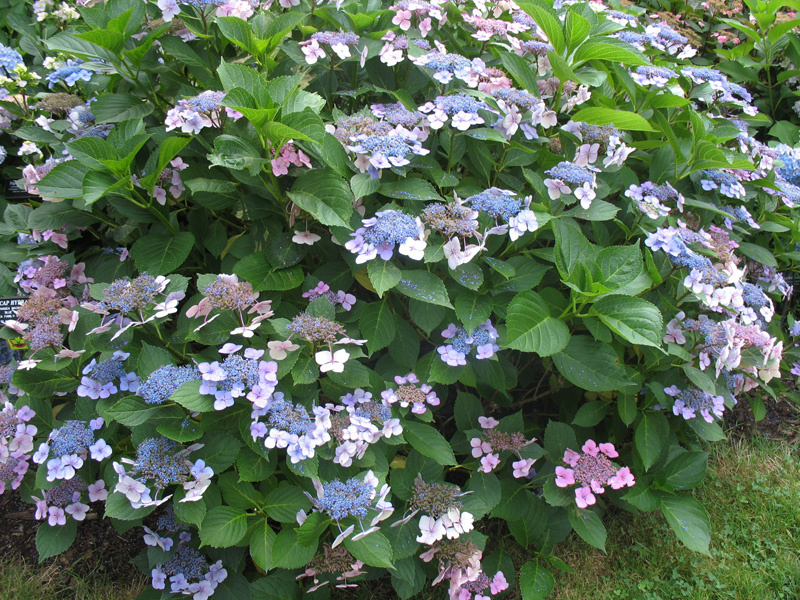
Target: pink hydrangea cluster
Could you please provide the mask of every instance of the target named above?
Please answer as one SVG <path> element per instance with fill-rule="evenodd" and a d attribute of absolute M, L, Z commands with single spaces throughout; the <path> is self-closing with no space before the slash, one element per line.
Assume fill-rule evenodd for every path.
<path fill-rule="evenodd" d="M 334 293 L 330 290 L 330 286 L 321 281 L 315 287 L 302 294 L 302 298 L 307 298 L 310 302 L 318 298 L 323 297 L 327 298 L 334 306 L 340 305 L 347 311 L 351 310 L 356 301 L 356 297 L 354 295 L 347 293 L 342 289 Z"/>
<path fill-rule="evenodd" d="M 481 465 L 478 470 L 485 473 L 490 473 L 501 464 L 500 452 L 512 452 L 520 459 L 512 463 L 514 478 L 523 478 L 528 476 L 535 460 L 530 458 L 525 458 L 520 454 L 521 449 L 535 442 L 536 438 L 526 439 L 523 433 L 519 432 L 510 433 L 499 431 L 495 428 L 499 425 L 499 421 L 491 417 L 482 416 L 477 419 L 484 431 L 481 437 L 472 438 L 470 442 L 473 458 L 480 458 Z"/>
<path fill-rule="evenodd" d="M 436 393 L 430 385 L 424 384 L 418 386 L 419 380 L 413 372 L 405 376 L 395 376 L 395 382 L 399 388 L 390 388 L 380 393 L 384 401 L 390 405 L 394 403 L 399 403 L 402 408 L 412 406 L 411 412 L 415 414 L 421 414 L 425 413 L 427 409 L 426 405 L 439 406 L 440 400 Z"/>
<path fill-rule="evenodd" d="M 620 456 L 612 443 L 597 444 L 589 438 L 582 447 L 582 455 L 568 448 L 564 454 L 563 460 L 569 467 L 556 466 L 556 485 L 561 488 L 577 484 L 581 487 L 575 488 L 576 505 L 581 508 L 585 508 L 596 503 L 595 494 L 601 494 L 605 492 L 604 485 L 616 490 L 625 487 L 632 487 L 635 483 L 635 479 L 628 466 L 619 468 L 609 460 Z"/>
<path fill-rule="evenodd" d="M 18 488 L 29 468 L 30 454 L 34 447 L 33 437 L 37 432 L 37 427 L 28 423 L 35 415 L 34 411 L 27 406 L 17 409 L 6 400 L 4 408 L 0 413 L 0 496 L 4 493 L 8 483 L 13 490 Z"/>
<path fill-rule="evenodd" d="M 273 157 L 270 162 L 273 175 L 277 176 L 286 175 L 290 166 L 313 168 L 308 156 L 301 150 L 295 147 L 294 143 L 291 140 L 281 147 L 279 151 L 273 148 L 270 151 Z"/>

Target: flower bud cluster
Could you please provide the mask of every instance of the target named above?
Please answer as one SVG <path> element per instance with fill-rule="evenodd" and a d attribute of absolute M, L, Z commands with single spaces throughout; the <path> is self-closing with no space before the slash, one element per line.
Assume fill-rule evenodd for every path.
<path fill-rule="evenodd" d="M 84 520 L 90 508 L 83 500 L 87 498 L 89 502 L 106 501 L 108 493 L 103 480 L 98 480 L 92 484 L 88 485 L 79 478 L 75 478 L 68 480 L 60 481 L 56 486 L 45 491 L 41 498 L 31 497 L 35 501 L 36 511 L 34 516 L 38 520 L 47 519 L 48 525 L 52 527 L 65 525 L 68 516 L 79 522 Z"/>
<path fill-rule="evenodd" d="M 498 467 L 501 461 L 500 452 L 512 452 L 520 459 L 512 463 L 514 478 L 521 478 L 528 477 L 535 460 L 530 458 L 523 458 L 520 452 L 523 448 L 535 442 L 535 438 L 527 439 L 522 432 L 508 433 L 495 429 L 500 423 L 495 418 L 482 416 L 477 419 L 483 430 L 481 437 L 471 438 L 470 443 L 473 458 L 481 458 L 481 466 L 478 470 L 488 474 Z"/>

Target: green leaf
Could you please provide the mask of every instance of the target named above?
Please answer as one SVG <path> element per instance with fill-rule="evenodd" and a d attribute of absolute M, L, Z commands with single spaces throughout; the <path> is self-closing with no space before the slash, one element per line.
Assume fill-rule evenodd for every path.
<path fill-rule="evenodd" d="M 199 379 L 195 381 L 188 381 L 180 385 L 176 391 L 168 399 L 174 402 L 193 412 L 214 412 L 214 397 L 209 395 L 200 395 L 199 390 L 202 383 Z"/>
<path fill-rule="evenodd" d="M 204 497 L 196 501 L 184 502 L 178 501 L 185 496 L 185 492 L 179 489 L 176 493 L 176 497 L 173 498 L 172 504 L 176 518 L 181 522 L 188 524 L 194 525 L 199 528 L 206 514 L 207 510 Z"/>
<path fill-rule="evenodd" d="M 161 174 L 167 166 L 181 151 L 191 140 L 191 138 L 179 137 L 170 137 L 160 142 L 159 151 L 156 167 L 154 171 L 146 177 L 142 179 L 142 185 L 152 191 Z"/>
<path fill-rule="evenodd" d="M 586 40 L 591 29 L 591 24 L 587 19 L 580 15 L 575 10 L 569 9 L 566 15 L 565 22 L 565 35 L 568 50 L 573 50 Z"/>
<path fill-rule="evenodd" d="M 145 517 L 150 514 L 155 510 L 156 506 L 143 507 L 136 509 L 132 507 L 126 496 L 118 492 L 112 491 L 108 495 L 105 505 L 105 517 L 109 517 L 126 521 L 134 521 Z"/>
<path fill-rule="evenodd" d="M 141 399 L 135 396 L 127 396 L 119 401 L 106 412 L 108 416 L 119 423 L 128 427 L 132 427 L 140 425 L 144 423 L 154 414 L 160 410 L 160 407 L 147 404 Z"/>
<path fill-rule="evenodd" d="M 356 541 L 349 537 L 344 541 L 344 545 L 349 552 L 357 559 L 368 565 L 376 567 L 381 567 L 394 570 L 392 549 L 389 541 L 380 531 L 376 531 Z"/>
<path fill-rule="evenodd" d="M 154 109 L 153 105 L 146 101 L 130 94 L 105 94 L 98 97 L 92 104 L 91 111 L 98 123 L 117 123 L 131 119 L 137 119 L 142 118 L 152 113 Z"/>
<path fill-rule="evenodd" d="M 432 184 L 422 179 L 414 177 L 407 177 L 396 181 L 387 183 L 382 183 L 378 190 L 379 194 L 392 198 L 417 201 L 435 200 L 440 202 L 444 200 L 436 191 Z"/>
<path fill-rule="evenodd" d="M 416 270 L 412 271 L 408 270 L 403 270 L 401 280 L 397 286 L 397 290 L 408 297 L 427 303 L 452 308 L 447 291 L 442 280 L 432 273 L 426 271 Z"/>
<path fill-rule="evenodd" d="M 576 67 L 585 62 L 591 60 L 600 60 L 635 66 L 647 65 L 648 63 L 644 56 L 629 44 L 623 43 L 612 43 L 608 41 L 590 40 L 579 47 L 573 58 L 573 67 Z"/>
<path fill-rule="evenodd" d="M 617 403 L 618 413 L 623 423 L 628 426 L 633 423 L 638 413 L 637 408 L 636 396 L 632 394 L 620 394 L 617 399 Z"/>
<path fill-rule="evenodd" d="M 233 546 L 239 543 L 247 532 L 247 521 L 248 515 L 244 510 L 228 506 L 216 506 L 208 511 L 199 530 L 202 546 L 208 545 L 220 548 L 225 548 Z"/>
<path fill-rule="evenodd" d="M 645 470 L 648 470 L 656 461 L 666 446 L 668 441 L 669 425 L 666 417 L 662 413 L 654 412 L 645 412 L 640 422 L 636 425 L 634 437 L 635 446 L 642 460 Z"/>
<path fill-rule="evenodd" d="M 77 389 L 79 382 L 66 371 L 44 371 L 40 369 L 25 370 L 19 369 L 14 372 L 12 383 L 25 392 L 35 397 L 49 398 L 56 393 L 62 393 L 71 392 Z"/>
<path fill-rule="evenodd" d="M 536 292 L 528 291 L 516 295 L 508 306 L 507 319 L 508 332 L 506 346 L 510 348 L 526 352 L 535 352 L 543 357 L 549 356 L 566 348 L 570 338 L 569 330 L 564 322 L 551 316 L 546 303 Z"/>
<path fill-rule="evenodd" d="M 460 319 L 466 330 L 470 334 L 480 325 L 484 324 L 491 314 L 493 306 L 493 302 L 491 296 L 485 295 L 480 295 L 473 291 L 462 291 L 456 296 L 455 303 L 455 308 L 456 316 Z"/>
<path fill-rule="evenodd" d="M 529 62 L 522 57 L 512 53 L 506 52 L 501 52 L 500 57 L 505 68 L 518 84 L 523 88 L 533 93 L 538 93 L 537 79 L 535 75 L 536 71 Z"/>
<path fill-rule="evenodd" d="M 636 113 L 614 109 L 599 107 L 590 107 L 581 109 L 572 115 L 572 119 L 577 122 L 583 122 L 595 125 L 604 125 L 611 124 L 621 130 L 630 131 L 644 131 L 653 132 L 655 131 L 646 119 Z"/>
<path fill-rule="evenodd" d="M 739 250 L 743 255 L 769 267 L 777 268 L 778 264 L 776 258 L 770 250 L 759 245 L 747 242 L 739 242 Z"/>
<path fill-rule="evenodd" d="M 661 509 L 668 522 L 679 539 L 690 549 L 704 554 L 709 555 L 710 532 L 710 523 L 706 511 L 700 503 L 688 495 L 672 496 L 665 496 L 661 497 Z"/>
<path fill-rule="evenodd" d="M 367 341 L 367 347 L 370 355 L 377 351 L 387 347 L 394 339 L 396 334 L 395 317 L 389 305 L 386 301 L 380 301 L 366 305 L 362 310 L 359 320 L 359 325 L 361 334 Z"/>
<path fill-rule="evenodd" d="M 544 442 L 544 447 L 548 454 L 551 462 L 561 462 L 565 452 L 568 448 L 577 452 L 578 444 L 573 428 L 566 424 L 556 421 L 550 421 L 545 429 Z"/>
<path fill-rule="evenodd" d="M 685 374 L 693 384 L 702 390 L 712 395 L 717 396 L 715 380 L 703 371 L 689 365 L 685 365 L 682 367 Z"/>
<path fill-rule="evenodd" d="M 67 518 L 66 524 L 62 526 L 51 526 L 46 522 L 40 523 L 36 534 L 36 545 L 40 563 L 46 559 L 57 555 L 69 548 L 72 544 L 76 537 L 77 531 L 77 521 L 71 518 Z"/>
<path fill-rule="evenodd" d="M 293 529 L 283 529 L 276 537 L 273 544 L 272 553 L 274 561 L 274 567 L 289 569 L 296 569 L 307 565 L 315 555 L 317 550 L 316 546 L 305 546 L 301 544 L 298 539 L 297 531 Z"/>
<path fill-rule="evenodd" d="M 296 266 L 285 269 L 273 270 L 263 253 L 255 253 L 244 257 L 233 268 L 235 274 L 252 284 L 254 291 L 283 291 L 296 288 L 302 284 L 305 278 L 302 269 Z"/>
<path fill-rule="evenodd" d="M 591 401 L 581 406 L 572 421 L 572 424 L 582 427 L 593 427 L 602 421 L 608 412 L 609 406 L 606 402 L 598 401 Z"/>
<path fill-rule="evenodd" d="M 400 271 L 395 265 L 388 261 L 378 260 L 371 260 L 367 266 L 367 271 L 369 279 L 380 298 L 385 292 L 394 287 L 400 282 L 402 275 Z"/>
<path fill-rule="evenodd" d="M 264 503 L 264 496 L 258 491 L 254 487 L 250 482 L 244 481 L 240 481 L 238 475 L 233 471 L 227 471 L 218 478 L 218 484 L 223 496 L 224 500 L 228 505 L 245 510 L 257 509 L 261 508 Z"/>
<path fill-rule="evenodd" d="M 666 484 L 674 489 L 687 489 L 695 487 L 701 483 L 704 477 L 706 471 L 708 460 L 708 453 L 704 452 L 684 452 L 679 454 L 667 464 L 663 471 L 662 475 Z"/>
<path fill-rule="evenodd" d="M 267 577 L 263 577 L 253 582 L 251 586 L 252 600 L 300 600 L 301 596 L 300 588 L 294 579 L 278 575 L 272 575 Z"/>
<path fill-rule="evenodd" d="M 618 295 L 608 295 L 596 302 L 590 309 L 590 313 L 596 316 L 612 330 L 626 340 L 632 343 L 660 348 L 663 334 L 663 323 L 661 311 L 654 305 L 641 298 Z"/>
<path fill-rule="evenodd" d="M 131 249 L 131 255 L 134 259 L 139 270 L 154 275 L 167 275 L 182 265 L 188 257 L 195 242 L 194 236 L 191 232 L 181 231 L 174 234 L 148 234 L 134 243 Z"/>
<path fill-rule="evenodd" d="M 404 434 L 406 441 L 420 453 L 431 458 L 441 465 L 456 465 L 457 463 L 451 446 L 443 436 L 432 426 L 412 421 L 404 421 L 403 426 Z"/>
<path fill-rule="evenodd" d="M 296 523 L 296 516 L 298 511 L 302 509 L 308 511 L 311 507 L 311 502 L 301 489 L 290 485 L 284 485 L 273 490 L 267 495 L 264 504 L 263 509 L 271 519 L 284 523 Z"/>
<path fill-rule="evenodd" d="M 228 433 L 219 429 L 213 429 L 205 434 L 201 440 L 203 447 L 197 451 L 197 457 L 204 459 L 208 466 L 212 468 L 215 473 L 221 473 L 233 464 L 242 446 L 242 442 Z"/>
<path fill-rule="evenodd" d="M 553 591 L 555 584 L 554 578 L 550 571 L 536 562 L 531 561 L 524 564 L 520 571 L 520 589 L 523 600 L 543 600 Z"/>
<path fill-rule="evenodd" d="M 579 264 L 583 265 L 594 256 L 595 252 L 591 244 L 574 221 L 559 220 L 552 221 L 553 229 L 556 239 L 556 244 L 553 256 L 556 266 L 563 279 L 567 279 Z"/>
<path fill-rule="evenodd" d="M 408 557 L 401 560 L 395 560 L 394 564 L 396 571 L 392 573 L 392 584 L 400 599 L 403 600 L 408 600 L 422 590 L 425 584 L 425 575 L 419 562 L 415 557 Z"/>
<path fill-rule="evenodd" d="M 250 554 L 254 563 L 266 572 L 274 567 L 273 548 L 277 535 L 268 522 L 266 517 L 258 520 L 252 530 L 250 537 Z"/>
<path fill-rule="evenodd" d="M 594 340 L 588 336 L 572 336 L 566 348 L 561 352 L 553 355 L 553 360 L 558 370 L 568 381 L 581 388 L 591 391 L 607 391 L 625 389 L 637 385 L 628 379 L 625 369 L 620 363 L 616 353 L 608 344 Z"/>
<path fill-rule="evenodd" d="M 307 212 L 324 225 L 340 227 L 350 229 L 349 221 L 353 211 L 353 195 L 347 182 L 342 178 L 329 171 L 317 169 L 304 172 L 295 182 L 291 191 L 286 194 L 303 210 Z"/>
<path fill-rule="evenodd" d="M 599 516 L 593 511 L 586 509 L 575 508 L 568 511 L 568 518 L 573 528 L 582 539 L 591 545 L 605 552 L 605 545 L 607 534 L 606 530 Z"/>
<path fill-rule="evenodd" d="M 605 248 L 598 253 L 596 261 L 603 278 L 602 284 L 610 290 L 618 290 L 635 281 L 644 270 L 644 264 L 638 242 L 633 246 L 612 246 Z"/>
<path fill-rule="evenodd" d="M 533 19 L 541 28 L 557 53 L 563 53 L 566 49 L 566 42 L 559 18 L 551 6 L 537 5 L 530 3 L 520 3 L 520 8 L 533 18 Z"/>
<path fill-rule="evenodd" d="M 40 181 L 35 185 L 39 189 L 40 195 L 44 198 L 77 199 L 83 197 L 83 181 L 85 176 L 89 171 L 89 167 L 81 164 L 77 161 L 68 161 L 63 163 L 58 164 Z"/>
<path fill-rule="evenodd" d="M 592 221 L 606 221 L 614 219 L 621 208 L 603 200 L 599 200 L 595 199 L 587 210 L 580 205 L 577 205 L 564 214 L 575 218 Z"/>

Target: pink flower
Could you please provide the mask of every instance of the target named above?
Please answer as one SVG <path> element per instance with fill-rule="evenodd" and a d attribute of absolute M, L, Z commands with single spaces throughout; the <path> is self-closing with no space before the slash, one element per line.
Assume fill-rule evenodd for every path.
<path fill-rule="evenodd" d="M 576 489 L 575 491 L 576 499 L 576 503 L 579 508 L 586 508 L 590 505 L 594 505 L 596 503 L 596 499 L 591 490 L 588 486 L 584 486 Z"/>
<path fill-rule="evenodd" d="M 532 459 L 521 459 L 523 460 L 516 461 L 512 463 L 513 471 L 513 476 L 516 478 L 522 478 L 528 476 L 531 468 L 535 461 Z"/>
<path fill-rule="evenodd" d="M 599 446 L 599 450 L 609 458 L 617 458 L 619 455 L 615 448 L 613 444 L 609 443 L 600 443 Z"/>
<path fill-rule="evenodd" d="M 490 453 L 481 458 L 481 466 L 478 470 L 485 473 L 489 473 L 493 470 L 498 466 L 500 462 L 499 455 Z"/>
<path fill-rule="evenodd" d="M 556 474 L 556 478 L 555 482 L 558 487 L 566 487 L 575 483 L 574 475 L 574 471 L 563 467 L 557 466 L 555 470 Z"/>
<path fill-rule="evenodd" d="M 321 237 L 308 231 L 307 230 L 303 232 L 295 230 L 294 235 L 291 240 L 294 242 L 300 244 L 312 245 L 321 239 Z"/>
<path fill-rule="evenodd" d="M 596 444 L 593 440 L 589 439 L 585 443 L 582 448 L 583 452 L 593 457 L 597 455 L 600 451 Z"/>
<path fill-rule="evenodd" d="M 499 425 L 499 421 L 498 421 L 492 417 L 478 416 L 478 421 L 480 425 L 483 429 L 491 429 Z"/>
<path fill-rule="evenodd" d="M 509 585 L 502 571 L 498 571 L 495 575 L 491 581 L 490 586 L 490 590 L 493 595 L 497 594 L 507 589 L 508 589 Z"/>
<path fill-rule="evenodd" d="M 275 360 L 282 360 L 286 358 L 287 352 L 291 352 L 298 349 L 300 345 L 294 344 L 288 340 L 283 341 L 274 341 L 268 342 L 269 356 Z"/>
<path fill-rule="evenodd" d="M 485 454 L 491 453 L 493 447 L 489 443 L 484 441 L 479 438 L 473 438 L 470 442 L 472 449 L 472 457 L 478 458 Z"/>
<path fill-rule="evenodd" d="M 578 453 L 570 449 L 567 449 L 564 454 L 563 461 L 567 464 L 574 467 L 580 457 Z"/>
<path fill-rule="evenodd" d="M 608 482 L 614 490 L 619 489 L 625 486 L 632 487 L 635 483 L 635 479 L 631 472 L 629 467 L 622 467 L 617 471 L 616 475 L 611 478 Z"/>

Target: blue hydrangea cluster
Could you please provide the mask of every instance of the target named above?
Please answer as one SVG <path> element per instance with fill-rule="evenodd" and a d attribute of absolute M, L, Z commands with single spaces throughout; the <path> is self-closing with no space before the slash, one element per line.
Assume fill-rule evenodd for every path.
<path fill-rule="evenodd" d="M 264 352 L 248 348 L 243 355 L 233 353 L 226 357 L 222 362 L 200 363 L 198 369 L 202 375 L 203 382 L 199 390 L 201 394 L 215 396 L 214 406 L 216 410 L 222 410 L 233 405 L 235 399 L 247 395 L 248 399 L 262 407 L 271 397 L 277 383 L 277 363 L 273 361 L 259 361 Z"/>
<path fill-rule="evenodd" d="M 127 313 L 143 309 L 163 290 L 163 283 L 156 278 L 146 273 L 144 273 L 132 280 L 125 278 L 116 280 L 103 290 L 103 299 L 98 306 L 100 310 Z"/>
<path fill-rule="evenodd" d="M 377 212 L 374 218 L 361 220 L 364 225 L 351 234 L 352 239 L 345 243 L 345 248 L 351 252 L 358 255 L 355 262 L 361 264 L 379 256 L 384 260 L 388 260 L 392 257 L 395 246 L 399 244 L 399 252 L 415 260 L 423 259 L 426 243 L 423 238 L 423 229 L 421 220 L 396 210 L 386 210 Z"/>
<path fill-rule="evenodd" d="M 470 72 L 472 68 L 472 64 L 470 60 L 461 55 L 453 53 L 444 53 L 437 51 L 432 51 L 425 55 L 411 59 L 416 65 L 425 67 L 434 71 L 435 73 L 434 77 L 443 83 L 447 83 L 452 79 L 453 75 L 460 78 L 460 75 Z"/>
<path fill-rule="evenodd" d="M 344 482 L 338 479 L 324 484 L 322 496 L 318 501 L 318 508 L 329 515 L 333 519 L 338 521 L 348 517 L 353 516 L 363 519 L 367 516 L 375 492 L 374 488 L 363 480 L 353 477 Z"/>
<path fill-rule="evenodd" d="M 393 125 L 399 125 L 409 129 L 413 128 L 420 122 L 423 117 L 421 113 L 409 110 L 399 102 L 391 104 L 373 104 L 370 108 L 372 112 L 376 117 L 380 118 Z"/>
<path fill-rule="evenodd" d="M 646 32 L 651 45 L 658 48 L 667 49 L 683 46 L 688 43 L 688 38 L 679 33 L 667 25 L 663 24 L 655 24 L 648 26 Z"/>
<path fill-rule="evenodd" d="M 184 100 L 186 106 L 198 113 L 208 113 L 219 110 L 225 97 L 225 91 L 209 91 L 202 92 L 202 93 L 195 97 Z"/>
<path fill-rule="evenodd" d="M 51 435 L 50 450 L 51 454 L 58 457 L 72 455 L 85 454 L 90 446 L 95 442 L 94 433 L 86 422 L 76 420 L 66 421 L 63 426 L 56 430 Z"/>
<path fill-rule="evenodd" d="M 631 31 L 623 31 L 616 34 L 616 37 L 622 41 L 633 45 L 641 49 L 644 49 L 644 45 L 647 41 L 647 37 L 643 34 Z"/>
<path fill-rule="evenodd" d="M 484 102 L 466 94 L 455 94 L 446 96 L 438 96 L 434 102 L 436 109 L 441 110 L 449 116 L 453 116 L 459 113 L 477 114 L 479 110 L 489 110 L 489 106 Z"/>
<path fill-rule="evenodd" d="M 470 334 L 463 328 L 451 323 L 441 334 L 446 339 L 445 344 L 437 348 L 441 360 L 451 366 L 462 366 L 466 364 L 466 357 L 474 351 L 476 358 L 480 360 L 490 358 L 500 347 L 495 343 L 499 336 L 491 321 L 487 320 L 484 324 L 479 326 Z"/>
<path fill-rule="evenodd" d="M 520 46 L 522 50 L 539 57 L 546 57 L 548 52 L 554 49 L 552 45 L 548 43 L 531 40 L 522 42 Z M 516 21 L 520 13 L 515 13 L 514 20 Z M 534 23 L 532 19 L 528 17 L 531 23 Z"/>
<path fill-rule="evenodd" d="M 696 84 L 700 85 L 706 83 L 719 94 L 713 99 L 718 102 L 729 103 L 737 105 L 741 107 L 744 113 L 752 116 L 758 113 L 758 110 L 750 104 L 752 101 L 752 96 L 743 86 L 729 81 L 727 76 L 715 69 L 703 67 L 686 67 L 681 70 L 681 74 L 690 79 Z"/>
<path fill-rule="evenodd" d="M 528 110 L 533 110 L 537 108 L 541 105 L 541 100 L 532 94 L 526 91 L 513 88 L 502 88 L 492 91 L 492 96 L 498 99 L 502 100 L 508 104 L 512 104 L 520 108 Z"/>
<path fill-rule="evenodd" d="M 94 73 L 80 66 L 84 62 L 79 59 L 68 59 L 65 64 L 47 75 L 48 86 L 51 90 L 56 83 L 63 82 L 67 87 L 71 87 L 79 81 L 90 81 Z"/>
<path fill-rule="evenodd" d="M 775 172 L 783 179 L 795 186 L 800 186 L 800 148 L 793 148 L 783 144 L 776 147 L 777 155 L 776 159 L 784 164 L 775 168 Z"/>
<path fill-rule="evenodd" d="M 638 23 L 637 19 L 632 15 L 623 12 L 618 10 L 610 10 L 605 12 L 605 14 L 609 19 L 621 24 L 631 26 L 636 26 Z"/>
<path fill-rule="evenodd" d="M 251 423 L 250 431 L 254 440 L 264 438 L 264 447 L 286 449 L 292 463 L 296 464 L 315 455 L 315 448 L 331 441 L 329 430 L 331 426 L 330 411 L 322 406 L 312 408 L 313 417 L 304 406 L 285 400 L 283 394 L 278 392 L 262 407 L 255 407 L 250 416 L 255 420 Z M 261 422 L 259 418 L 267 416 L 267 423 Z"/>
<path fill-rule="evenodd" d="M 562 181 L 571 187 L 579 187 L 586 183 L 594 185 L 596 178 L 595 174 L 586 168 L 567 161 L 561 161 L 557 166 L 545 171 L 545 173 L 554 179 Z"/>
<path fill-rule="evenodd" d="M 650 85 L 654 85 L 660 88 L 664 87 L 670 79 L 674 79 L 678 77 L 678 73 L 670 69 L 662 67 L 644 66 L 640 66 L 631 72 L 631 77 L 638 83 L 643 86 Z"/>
<path fill-rule="evenodd" d="M 132 472 L 148 480 L 152 480 L 157 488 L 162 489 L 172 484 L 187 482 L 191 465 L 179 452 L 184 449 L 176 442 L 165 437 L 158 438 L 147 438 L 138 445 L 136 452 L 136 465 Z"/>
<path fill-rule="evenodd" d="M 137 391 L 137 395 L 141 397 L 149 404 L 161 404 L 167 400 L 182 384 L 187 382 L 201 379 L 201 374 L 196 367 L 184 366 L 166 365 L 155 370 L 144 383 L 140 385 Z"/>
<path fill-rule="evenodd" d="M 675 397 L 675 401 L 673 407 L 673 413 L 677 416 L 681 416 L 686 420 L 694 419 L 699 412 L 706 422 L 713 423 L 715 417 L 720 418 L 723 416 L 725 408 L 723 396 L 714 396 L 702 390 L 695 388 L 684 390 L 678 389 L 676 385 L 664 390 L 669 395 Z"/>
<path fill-rule="evenodd" d="M 516 198 L 516 194 L 512 191 L 500 189 L 495 186 L 478 194 L 471 196 L 464 201 L 468 203 L 476 210 L 487 214 L 494 219 L 502 219 L 507 221 L 518 214 L 522 209 L 523 205 L 522 201 Z"/>
<path fill-rule="evenodd" d="M 320 44 L 326 44 L 332 46 L 340 45 L 351 46 L 357 44 L 360 38 L 356 34 L 349 32 L 320 31 L 312 34 L 310 38 L 315 40 Z"/>
<path fill-rule="evenodd" d="M 766 306 L 772 306 L 772 302 L 768 296 L 765 293 L 761 287 L 750 283 L 743 283 L 743 299 L 746 305 L 753 307 L 760 308 Z"/>
<path fill-rule="evenodd" d="M 209 565 L 205 557 L 197 550 L 187 545 L 181 544 L 174 555 L 165 563 L 161 567 L 164 573 L 169 576 L 175 576 L 179 574 L 187 581 L 193 581 L 202 579 L 208 570 Z"/>
<path fill-rule="evenodd" d="M 719 189 L 720 193 L 730 198 L 737 199 L 744 199 L 746 195 L 746 191 L 743 185 L 735 175 L 727 171 L 717 169 L 705 170 L 700 181 L 702 189 L 707 191 Z"/>
<path fill-rule="evenodd" d="M 0 67 L 3 67 L 7 73 L 11 72 L 15 67 L 23 62 L 22 56 L 15 50 L 0 44 Z"/>

